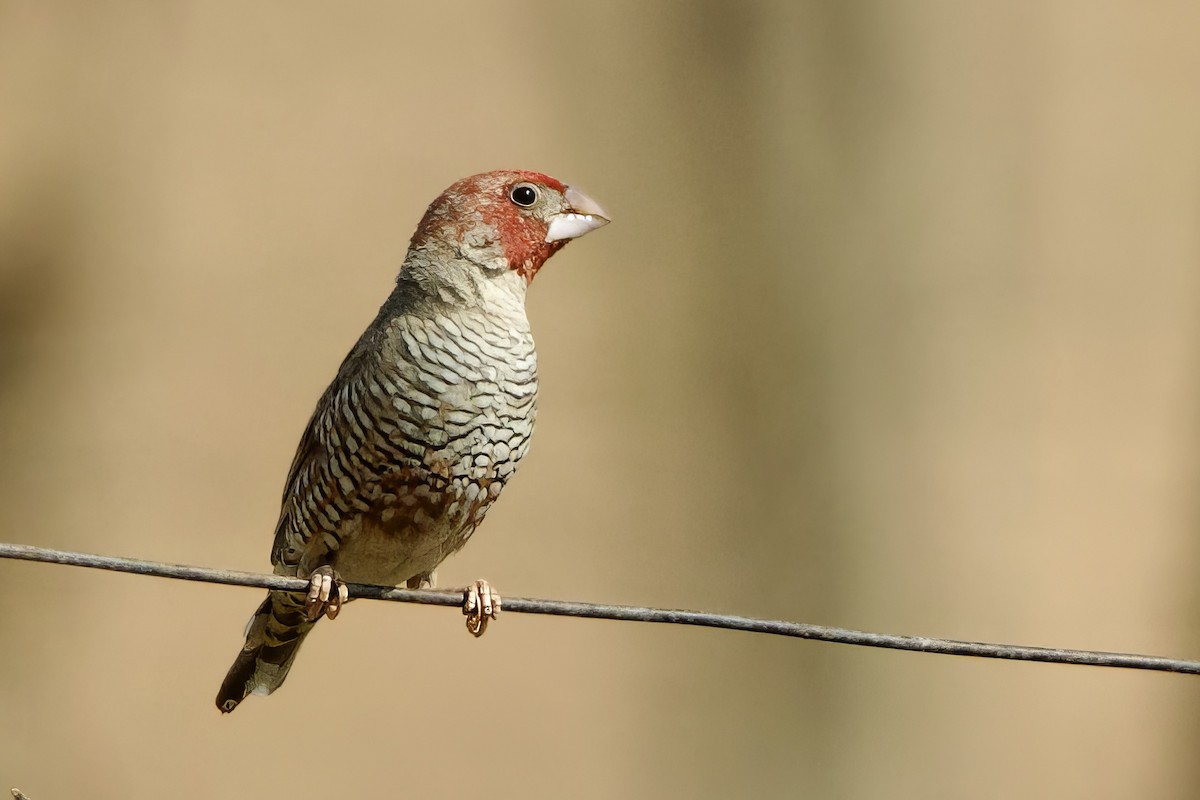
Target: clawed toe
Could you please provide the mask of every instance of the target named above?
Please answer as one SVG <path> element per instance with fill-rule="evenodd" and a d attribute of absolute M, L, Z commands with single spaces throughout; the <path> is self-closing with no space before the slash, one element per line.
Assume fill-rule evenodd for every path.
<path fill-rule="evenodd" d="M 466 617 L 466 627 L 473 636 L 480 637 L 486 631 L 489 620 L 495 620 L 501 608 L 501 599 L 499 593 L 493 590 L 486 580 L 481 579 L 476 581 L 465 590 L 463 612 Z"/>
<path fill-rule="evenodd" d="M 337 618 L 342 606 L 349 600 L 348 587 L 330 566 L 322 566 L 313 571 L 309 578 L 310 585 L 306 598 L 306 613 L 309 621 L 315 621 L 324 615 L 331 619 Z"/>

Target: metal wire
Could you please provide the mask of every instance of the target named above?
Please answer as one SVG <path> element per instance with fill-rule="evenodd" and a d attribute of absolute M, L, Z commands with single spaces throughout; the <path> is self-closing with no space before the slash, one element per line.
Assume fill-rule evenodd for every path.
<path fill-rule="evenodd" d="M 1200 674 L 1200 662 L 1139 654 L 998 644 L 867 632 L 795 622 L 691 611 L 503 596 L 503 610 L 507 612 L 700 626 L 771 634 L 836 643 L 950 655 Z M 0 543 L 0 558 L 60 564 L 177 579 L 305 593 L 309 583 L 304 579 L 48 549 L 25 545 Z M 443 606 L 463 607 L 464 596 L 461 591 L 417 590 L 349 583 L 350 597 Z"/>

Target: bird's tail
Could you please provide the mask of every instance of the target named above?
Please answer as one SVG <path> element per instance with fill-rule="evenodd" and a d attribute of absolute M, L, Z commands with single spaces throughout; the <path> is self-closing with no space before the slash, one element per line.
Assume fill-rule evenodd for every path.
<path fill-rule="evenodd" d="M 245 644 L 227 674 L 216 698 L 216 706 L 224 713 L 232 712 L 249 694 L 267 695 L 282 685 L 304 639 L 315 624 L 307 619 L 303 596 L 286 592 L 271 591 L 247 624 Z"/>

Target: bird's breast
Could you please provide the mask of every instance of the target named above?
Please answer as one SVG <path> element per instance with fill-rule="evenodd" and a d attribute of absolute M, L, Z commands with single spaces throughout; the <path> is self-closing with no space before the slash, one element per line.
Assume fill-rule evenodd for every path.
<path fill-rule="evenodd" d="M 370 511 L 348 522 L 336 563 L 346 579 L 367 582 L 397 583 L 435 568 L 445 557 L 460 548 L 472 534 L 528 450 L 536 413 L 536 357 L 528 327 L 494 325 L 482 319 L 434 317 L 409 320 L 390 331 L 385 362 L 369 382 L 367 394 L 373 403 L 372 426 L 378 436 L 379 469 L 364 500 Z"/>

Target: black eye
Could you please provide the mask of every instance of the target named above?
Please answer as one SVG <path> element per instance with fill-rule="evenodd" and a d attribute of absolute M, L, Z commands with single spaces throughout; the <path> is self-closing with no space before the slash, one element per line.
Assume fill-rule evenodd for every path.
<path fill-rule="evenodd" d="M 533 185 L 521 183 L 513 187 L 510 192 L 510 199 L 519 206 L 528 208 L 533 205 L 538 199 L 538 191 Z"/>

